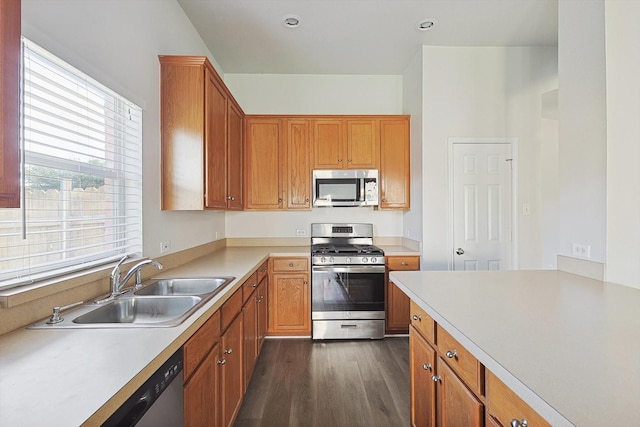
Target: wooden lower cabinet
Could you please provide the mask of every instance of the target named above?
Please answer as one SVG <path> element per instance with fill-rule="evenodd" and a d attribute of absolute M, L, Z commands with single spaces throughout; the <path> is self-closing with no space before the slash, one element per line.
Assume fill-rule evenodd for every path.
<path fill-rule="evenodd" d="M 265 276 L 260 282 L 256 293 L 257 297 L 257 347 L 258 355 L 261 350 L 267 333 L 268 323 L 268 301 L 267 297 L 268 283 L 268 278 Z"/>
<path fill-rule="evenodd" d="M 545 420 L 492 373 L 487 371 L 486 377 L 487 399 L 487 414 L 486 418 L 488 426 L 505 426 L 518 425 L 522 426 L 527 425 L 531 427 L 552 427 Z"/>
<path fill-rule="evenodd" d="M 465 385 L 462 381 L 440 357 L 437 362 L 436 386 L 437 422 L 438 427 L 480 427 L 484 425 L 484 409 L 483 405 L 479 400 Z"/>
<path fill-rule="evenodd" d="M 219 383 L 218 364 L 219 344 L 216 344 L 208 354 L 200 366 L 198 367 L 184 387 L 184 415 L 185 427 L 196 427 L 207 426 L 214 427 L 219 426 Z"/>
<path fill-rule="evenodd" d="M 242 309 L 243 325 L 244 330 L 243 337 L 244 341 L 243 348 L 244 363 L 243 382 L 243 392 L 246 392 L 249 383 L 254 369 L 258 354 L 257 327 L 257 303 L 256 290 L 249 297 Z"/>
<path fill-rule="evenodd" d="M 223 334 L 221 340 L 220 358 L 218 362 L 221 366 L 220 371 L 220 381 L 221 423 L 221 427 L 231 427 L 240 408 L 244 392 L 243 363 L 243 316 L 239 314 Z"/>
<path fill-rule="evenodd" d="M 386 260 L 386 319 L 385 332 L 388 334 L 407 334 L 410 320 L 410 298 L 400 290 L 396 285 L 389 281 L 388 272 L 403 270 L 407 271 L 414 270 L 419 270 L 420 256 L 388 256 Z"/>
<path fill-rule="evenodd" d="M 311 314 L 309 272 L 309 259 L 305 257 L 297 257 L 293 258 L 270 258 L 270 271 L 268 287 L 268 335 L 301 336 L 311 335 Z"/>
<path fill-rule="evenodd" d="M 435 371 L 435 351 L 412 325 L 410 328 L 409 334 L 410 346 L 410 372 L 411 394 L 411 425 L 414 427 L 435 427 L 436 415 L 435 382 L 431 379 Z"/>

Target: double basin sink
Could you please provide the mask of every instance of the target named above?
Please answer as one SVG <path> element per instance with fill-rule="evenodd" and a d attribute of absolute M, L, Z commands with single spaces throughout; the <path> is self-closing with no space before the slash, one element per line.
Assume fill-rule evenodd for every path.
<path fill-rule="evenodd" d="M 62 313 L 63 320 L 54 324 L 48 324 L 45 320 L 34 325 L 30 328 L 45 329 L 70 328 L 109 328 L 132 327 L 170 327 L 179 325 L 194 312 L 226 287 L 236 277 L 214 277 L 210 278 L 180 278 L 156 279 L 140 289 L 130 292 L 110 301 L 98 304 L 94 303 L 85 304 L 74 310 Z"/>

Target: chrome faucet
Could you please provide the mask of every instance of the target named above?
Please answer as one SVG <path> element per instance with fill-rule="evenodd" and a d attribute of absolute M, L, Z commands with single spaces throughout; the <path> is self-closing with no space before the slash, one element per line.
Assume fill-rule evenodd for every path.
<path fill-rule="evenodd" d="M 127 273 L 123 279 L 121 279 L 121 273 L 120 268 L 124 261 L 128 259 L 130 255 L 125 255 L 117 264 L 113 269 L 110 276 L 111 282 L 111 294 L 105 299 L 97 302 L 112 300 L 122 293 L 122 290 L 129 279 L 135 274 L 136 276 L 136 282 L 134 285 L 134 289 L 140 286 L 142 279 L 141 270 L 144 265 L 154 265 L 157 269 L 162 269 L 163 265 L 155 260 L 149 259 L 140 262 L 132 267 Z"/>
<path fill-rule="evenodd" d="M 135 273 L 136 279 L 132 289 L 136 289 L 141 286 L 142 278 L 141 270 L 143 266 L 149 265 L 153 265 L 159 270 L 163 268 L 163 266 L 160 262 L 150 259 L 142 261 L 135 265 L 129 270 L 125 276 L 118 284 L 117 292 L 121 292 L 123 287 Z"/>

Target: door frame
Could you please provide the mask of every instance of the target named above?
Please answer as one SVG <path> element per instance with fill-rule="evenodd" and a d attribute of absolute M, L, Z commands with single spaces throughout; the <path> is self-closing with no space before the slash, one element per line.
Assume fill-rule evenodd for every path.
<path fill-rule="evenodd" d="M 518 241 L 519 241 L 517 208 L 518 204 L 518 189 L 517 185 L 518 167 L 518 138 L 514 137 L 449 137 L 448 142 L 448 207 L 449 212 L 448 219 L 448 237 L 447 241 L 448 253 L 448 270 L 454 271 L 454 213 L 453 209 L 454 197 L 454 172 L 453 168 L 454 156 L 454 144 L 509 144 L 511 147 L 512 160 L 511 189 L 511 268 L 513 270 L 518 269 L 519 262 L 518 255 Z"/>

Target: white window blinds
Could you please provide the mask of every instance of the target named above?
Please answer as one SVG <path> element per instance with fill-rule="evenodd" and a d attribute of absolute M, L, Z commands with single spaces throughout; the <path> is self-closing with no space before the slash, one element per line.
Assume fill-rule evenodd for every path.
<path fill-rule="evenodd" d="M 23 89 L 22 112 L 23 172 L 23 210 L 0 210 L 0 289 L 112 260 L 126 254 L 142 252 L 141 134 L 142 112 L 139 107 L 29 41 L 23 40 Z"/>

